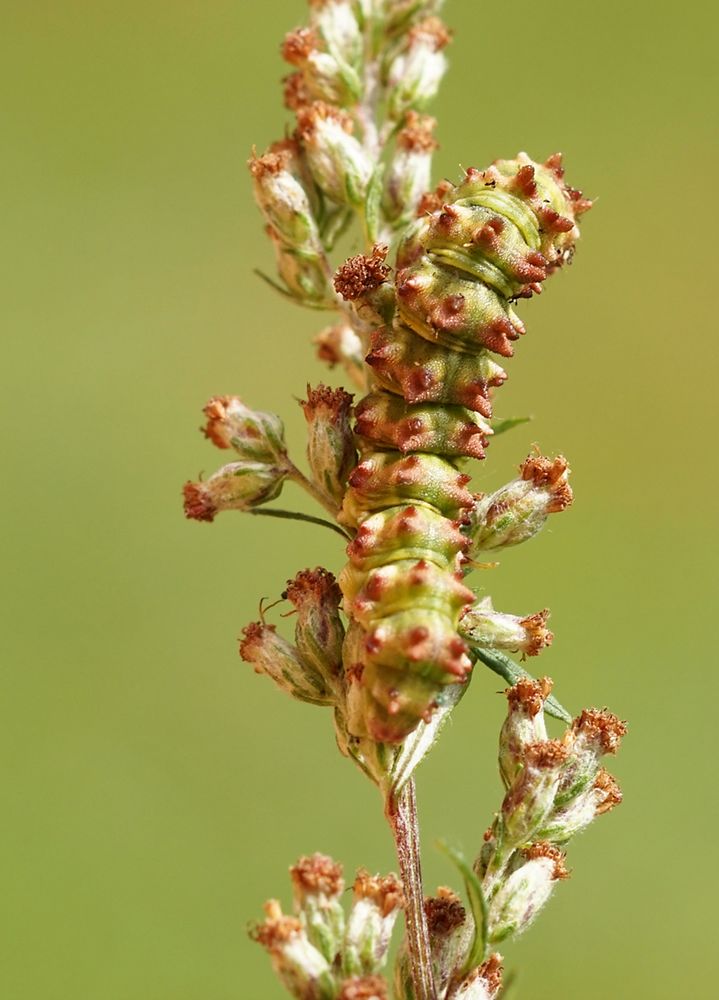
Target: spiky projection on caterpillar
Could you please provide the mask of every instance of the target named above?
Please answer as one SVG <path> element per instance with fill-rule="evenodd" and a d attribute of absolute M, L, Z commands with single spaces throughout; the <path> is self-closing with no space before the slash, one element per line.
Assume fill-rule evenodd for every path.
<path fill-rule="evenodd" d="M 339 578 L 350 623 L 344 645 L 349 730 L 355 735 L 389 743 L 399 742 L 440 705 L 449 685 L 466 683 L 473 666 L 458 628 L 460 619 L 475 598 L 463 582 L 470 536 L 463 528 L 477 501 L 466 489 L 469 477 L 458 468 L 463 458 L 483 458 L 491 431 L 491 391 L 507 377 L 493 356 L 509 357 L 524 328 L 512 304 L 541 290 L 542 281 L 569 259 L 579 234 L 575 219 L 592 204 L 565 184 L 559 155 L 537 165 L 522 153 L 514 160 L 500 160 L 484 171 L 469 169 L 459 185 L 442 184 L 422 205 L 423 214 L 406 231 L 397 250 L 394 315 L 374 335 L 368 360 L 376 385 L 356 408 L 356 430 L 362 449 L 361 461 L 350 476 L 342 517 L 357 533 L 348 548 L 349 562 Z M 523 479 L 546 483 L 553 474 L 560 507 L 572 498 L 566 482 L 566 463 L 549 472 L 549 462 L 529 459 L 521 469 Z M 367 265 L 358 261 L 339 270 L 336 288 L 348 298 L 357 298 L 356 268 Z M 363 287 L 365 302 L 371 303 L 377 281 Z"/>

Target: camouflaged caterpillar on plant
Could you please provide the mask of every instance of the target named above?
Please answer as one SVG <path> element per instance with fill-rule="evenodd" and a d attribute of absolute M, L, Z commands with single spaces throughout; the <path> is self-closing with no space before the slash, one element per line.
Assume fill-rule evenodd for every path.
<path fill-rule="evenodd" d="M 549 517 L 572 503 L 566 459 L 533 453 L 520 465 L 518 477 L 486 496 L 469 492 L 468 460 L 483 458 L 491 436 L 514 422 L 492 420 L 492 395 L 507 377 L 501 364 L 524 331 L 516 303 L 541 291 L 545 279 L 570 259 L 579 233 L 576 220 L 592 203 L 566 183 L 559 153 L 539 164 L 522 153 L 429 191 L 436 122 L 423 113 L 445 73 L 450 32 L 437 16 L 442 0 L 309 0 L 309 25 L 288 33 L 280 50 L 293 69 L 284 82 L 285 103 L 296 123 L 263 154 L 249 157 L 253 189 L 274 252 L 277 280 L 261 275 L 283 298 L 335 317 L 315 338 L 320 360 L 343 370 L 363 395 L 357 404 L 343 387 L 309 386 L 302 408 L 306 422 L 308 476 L 290 458 L 279 416 L 251 409 L 237 396 L 217 396 L 205 406 L 207 437 L 235 458 L 205 480 L 185 484 L 185 513 L 204 522 L 229 509 L 325 525 L 343 536 L 349 557 L 338 578 L 322 567 L 300 570 L 281 593 L 295 628 L 292 642 L 269 619 L 274 604 L 260 604 L 260 619 L 245 627 L 240 644 L 241 657 L 298 701 L 332 709 L 337 745 L 378 786 L 394 839 L 401 878 L 358 872 L 347 913 L 341 867 L 323 853 L 306 856 L 292 868 L 293 914 L 271 899 L 251 936 L 268 951 L 280 980 L 296 1000 L 386 1000 L 389 989 L 382 972 L 395 919 L 403 908 L 406 935 L 394 961 L 395 1000 L 497 1000 L 502 988 L 502 960 L 492 947 L 527 928 L 567 872 L 563 849 L 571 837 L 621 801 L 619 786 L 599 762 L 618 748 L 626 726 L 607 710 L 586 709 L 574 720 L 553 697 L 550 678 L 536 679 L 505 653 L 533 656 L 551 642 L 546 609 L 526 616 L 503 613 L 467 585 L 468 574 L 489 554 L 534 537 Z M 499 771 L 505 794 L 488 830 L 481 830 L 473 863 L 448 848 L 464 880 L 468 907 L 446 886 L 424 897 L 413 771 L 432 748 L 479 662 L 508 680 L 507 714 L 499 736 Z M 270 506 L 291 480 L 323 507 L 323 517 Z M 333 248 L 354 223 L 357 252 L 337 268 Z M 570 724 L 560 739 L 549 739 L 545 714 Z M 468 794 L 447 785 L 446 795 Z"/>
<path fill-rule="evenodd" d="M 447 685 L 464 683 L 473 666 L 466 643 L 459 633 L 459 621 L 476 596 L 463 582 L 472 536 L 466 525 L 478 501 L 465 489 L 470 477 L 458 467 L 464 458 L 482 459 L 491 433 L 491 390 L 507 377 L 493 356 L 509 357 L 524 327 L 514 309 L 514 301 L 541 291 L 541 282 L 571 257 L 578 234 L 576 219 L 591 203 L 565 184 L 559 155 L 537 165 L 524 153 L 514 160 L 499 160 L 486 171 L 470 169 L 457 187 L 445 183 L 424 201 L 420 218 L 410 225 L 397 248 L 396 304 L 391 321 L 375 331 L 367 358 L 376 386 L 356 407 L 356 430 L 361 439 L 362 460 L 351 474 L 341 520 L 357 529 L 348 551 L 350 561 L 339 579 L 351 622 L 344 647 L 352 681 L 348 698 L 350 731 L 386 742 L 400 741 L 439 706 Z M 561 509 L 571 501 L 565 466 L 554 470 L 554 509 Z M 539 485 L 548 474 L 546 460 L 529 459 L 522 468 L 522 477 Z M 353 273 L 352 261 L 337 278 L 340 291 L 347 288 Z M 376 289 L 362 287 L 362 295 L 372 295 Z"/>

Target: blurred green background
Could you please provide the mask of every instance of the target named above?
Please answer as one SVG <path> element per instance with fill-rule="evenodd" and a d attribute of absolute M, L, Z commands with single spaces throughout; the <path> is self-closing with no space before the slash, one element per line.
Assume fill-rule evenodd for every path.
<path fill-rule="evenodd" d="M 6 0 L 2 5 L 2 247 L 4 488 L 3 781 L 0 995 L 11 1000 L 270 1000 L 284 995 L 245 927 L 268 895 L 288 896 L 287 866 L 302 852 L 320 850 L 379 871 L 394 864 L 374 789 L 335 751 L 328 712 L 293 703 L 238 659 L 235 639 L 264 596 L 274 597 L 297 569 L 322 563 L 337 571 L 344 561 L 339 539 L 313 527 L 225 515 L 210 527 L 182 519 L 180 485 L 224 460 L 196 431 L 210 394 L 239 392 L 253 405 L 283 413 L 296 454 L 302 451 L 303 418 L 294 398 L 325 375 L 307 343 L 323 318 L 285 305 L 252 275 L 253 266 L 272 267 L 243 165 L 252 143 L 262 147 L 283 133 L 278 41 L 305 13 L 301 0 L 252 5 L 241 0 Z M 433 110 L 440 120 L 436 178 L 525 149 L 537 158 L 564 149 L 570 181 L 600 199 L 587 219 L 576 264 L 521 310 L 530 330 L 511 364 L 498 412 L 534 414 L 537 420 L 494 443 L 474 482 L 483 490 L 509 479 L 533 440 L 572 459 L 577 503 L 531 544 L 508 553 L 486 583 L 500 608 L 526 613 L 549 605 L 557 639 L 540 663 L 568 707 L 605 703 L 631 722 L 631 733 L 616 763 L 626 802 L 570 847 L 573 873 L 529 935 L 506 948 L 507 964 L 521 968 L 519 999 L 714 997 L 715 984 L 716 676 L 713 632 L 716 616 L 716 333 L 709 307 L 716 225 L 716 13 L 710 4 L 578 3 L 560 7 L 453 0 L 445 13 L 456 32 L 450 73 Z M 418 777 L 428 887 L 457 879 L 432 843 L 441 835 L 474 851 L 501 798 L 493 751 L 504 705 L 497 677 L 483 673 Z"/>

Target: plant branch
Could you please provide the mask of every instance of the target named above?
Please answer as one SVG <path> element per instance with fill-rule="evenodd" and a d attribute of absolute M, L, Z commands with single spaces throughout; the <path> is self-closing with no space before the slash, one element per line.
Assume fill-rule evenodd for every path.
<path fill-rule="evenodd" d="M 387 801 L 386 813 L 394 837 L 399 867 L 404 889 L 406 935 L 415 1000 L 436 1000 L 436 991 L 433 976 L 428 927 L 424 906 L 424 898 L 421 869 L 420 844 L 414 779 L 409 779 L 397 795 L 391 793 Z"/>
<path fill-rule="evenodd" d="M 309 479 L 287 458 L 288 478 L 300 486 L 311 496 L 331 515 L 333 519 L 336 519 L 339 512 L 339 506 L 335 503 Z"/>

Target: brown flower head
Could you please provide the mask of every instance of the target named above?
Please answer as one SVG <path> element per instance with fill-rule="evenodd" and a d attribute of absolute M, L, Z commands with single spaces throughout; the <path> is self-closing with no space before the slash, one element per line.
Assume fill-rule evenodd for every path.
<path fill-rule="evenodd" d="M 541 710 L 553 687 L 553 681 L 548 677 L 544 677 L 537 680 L 530 678 L 523 678 L 505 692 L 510 706 L 513 710 L 522 710 L 532 717 L 536 716 Z"/>
<path fill-rule="evenodd" d="M 335 274 L 334 283 L 335 290 L 340 294 L 345 301 L 356 301 L 377 288 L 386 281 L 391 269 L 384 262 L 388 253 L 388 247 L 384 245 L 375 245 L 370 256 L 361 254 L 351 257 L 340 266 Z"/>

